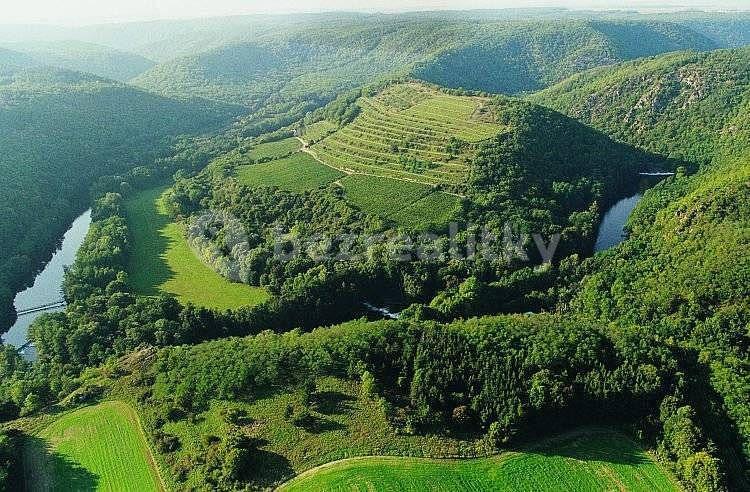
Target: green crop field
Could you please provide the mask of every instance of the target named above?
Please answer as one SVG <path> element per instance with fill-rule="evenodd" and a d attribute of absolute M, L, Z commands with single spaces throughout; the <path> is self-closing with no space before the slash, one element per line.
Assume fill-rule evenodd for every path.
<path fill-rule="evenodd" d="M 62 416 L 34 437 L 29 438 L 24 448 L 24 476 L 27 490 L 34 491 L 40 490 L 81 491 L 97 490 L 142 492 L 163 490 L 157 469 L 146 442 L 135 412 L 123 402 L 107 402 L 98 405 L 84 408 Z"/>
<path fill-rule="evenodd" d="M 434 228 L 439 229 L 443 227 L 451 220 L 453 212 L 456 210 L 459 204 L 459 198 L 455 196 L 440 192 L 434 192 L 417 200 L 400 210 L 388 216 L 389 219 L 400 225 L 406 226 L 415 229 L 425 229 Z"/>
<path fill-rule="evenodd" d="M 319 187 L 344 176 L 344 174 L 320 163 L 307 153 L 299 152 L 289 157 L 264 163 L 237 167 L 237 177 L 241 183 L 251 186 L 274 186 L 292 191 L 299 192 Z"/>
<path fill-rule="evenodd" d="M 442 227 L 450 220 L 451 214 L 458 204 L 459 197 L 442 192 L 434 191 L 432 187 L 418 183 L 368 175 L 351 174 L 339 181 L 345 190 L 347 200 L 366 212 L 374 214 L 393 221 L 397 224 L 415 229 L 425 229 L 431 226 Z"/>
<path fill-rule="evenodd" d="M 294 138 L 288 138 L 282 140 L 260 144 L 255 147 L 248 152 L 247 157 L 253 161 L 283 158 L 299 150 L 302 145 L 298 139 Z"/>
<path fill-rule="evenodd" d="M 651 492 L 680 490 L 673 479 L 632 441 L 617 433 L 608 431 L 592 431 L 565 436 L 551 440 L 541 446 L 520 452 L 509 452 L 494 458 L 467 460 L 438 460 L 398 457 L 366 457 L 339 461 L 310 470 L 282 486 L 279 490 L 287 492 L 302 491 L 447 491 L 465 490 L 478 491 L 537 491 L 584 490 L 588 491 L 619 490 Z"/>
<path fill-rule="evenodd" d="M 392 213 L 409 205 L 432 192 L 431 187 L 422 184 L 373 176 L 352 174 L 342 179 L 341 183 L 345 191 L 347 200 L 366 212 L 386 217 Z"/>
<path fill-rule="evenodd" d="M 258 304 L 268 298 L 267 292 L 263 289 L 243 284 L 233 283 L 216 273 L 198 259 L 184 238 L 182 225 L 172 222 L 162 207 L 160 199 L 164 189 L 158 188 L 143 192 L 126 202 L 125 206 L 131 240 L 131 253 L 128 267 L 129 283 L 135 292 L 144 295 L 172 294 L 182 302 L 190 302 L 196 305 L 221 310 L 234 309 L 242 306 Z"/>
<path fill-rule="evenodd" d="M 472 152 L 478 143 L 499 133 L 504 128 L 496 123 L 485 98 L 452 96 L 416 83 L 406 83 L 388 87 L 375 97 L 361 97 L 358 102 L 363 111 L 351 123 L 311 147 L 319 159 L 348 173 L 359 173 L 398 178 L 431 185 L 460 183 L 464 181 Z M 452 137 L 459 139 L 459 148 L 450 147 Z"/>

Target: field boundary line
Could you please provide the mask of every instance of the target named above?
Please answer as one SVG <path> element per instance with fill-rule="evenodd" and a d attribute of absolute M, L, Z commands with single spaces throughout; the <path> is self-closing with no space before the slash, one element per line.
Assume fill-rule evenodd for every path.
<path fill-rule="evenodd" d="M 299 137 L 294 137 L 300 140 L 303 144 L 302 152 L 304 152 L 312 156 L 319 163 L 337 171 L 342 172 L 348 176 L 355 175 L 359 175 L 368 176 L 385 179 L 389 179 L 414 183 L 430 187 L 436 186 L 413 179 L 392 177 L 356 171 L 348 169 L 338 168 L 325 162 L 318 158 L 314 151 L 311 150 L 303 139 Z M 440 190 L 441 192 L 461 198 L 465 196 L 451 192 Z"/>

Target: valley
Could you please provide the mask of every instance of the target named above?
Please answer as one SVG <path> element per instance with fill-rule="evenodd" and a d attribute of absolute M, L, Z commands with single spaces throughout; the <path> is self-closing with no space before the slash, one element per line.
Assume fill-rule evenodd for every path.
<path fill-rule="evenodd" d="M 6 332 L 0 345 L 0 490 L 584 490 L 723 492 L 750 490 L 750 47 L 750 14 L 743 12 L 670 12 L 512 9 L 508 10 L 264 15 L 71 27 L 0 28 L 0 148 L 0 320 Z M 18 351 L 30 341 L 36 357 Z"/>

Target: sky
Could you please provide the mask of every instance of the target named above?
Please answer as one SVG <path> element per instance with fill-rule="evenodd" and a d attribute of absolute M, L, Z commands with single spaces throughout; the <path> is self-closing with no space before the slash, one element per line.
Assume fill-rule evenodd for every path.
<path fill-rule="evenodd" d="M 557 7 L 602 9 L 631 8 L 650 11 L 668 9 L 700 8 L 712 10 L 750 9 L 750 1 L 746 0 L 519 0 L 200 0 L 4 0 L 0 13 L 0 24 L 29 24 L 34 23 L 78 25 L 106 22 L 117 22 L 218 16 L 263 13 L 314 12 L 338 10 L 391 12 L 413 10 L 543 7 L 553 6 Z"/>

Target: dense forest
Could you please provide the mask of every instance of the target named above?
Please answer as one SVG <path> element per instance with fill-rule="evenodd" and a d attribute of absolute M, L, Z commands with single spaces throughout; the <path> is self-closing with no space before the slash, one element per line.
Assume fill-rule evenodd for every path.
<path fill-rule="evenodd" d="M 748 48 L 717 49 L 746 43 L 748 17 L 684 13 L 655 16 L 541 11 L 525 17 L 519 12 L 293 16 L 206 21 L 202 34 L 225 25 L 226 33 L 203 46 L 175 46 L 196 28 L 190 21 L 77 31 L 83 40 L 120 48 L 129 38 L 152 33 L 137 51 L 166 61 L 146 71 L 147 60 L 135 55 L 116 68 L 109 57 L 120 53 L 73 43 L 60 53 L 48 45 L 0 51 L 0 241 L 0 303 L 11 320 L 12 298 L 49 254 L 71 217 L 91 205 L 92 225 L 63 283 L 66 310 L 40 317 L 29 331 L 39 358 L 32 364 L 11 347 L 0 348 L 0 451 L 0 490 L 18 488 L 21 448 L 60 414 L 98 401 L 117 400 L 134 407 L 167 489 L 262 490 L 276 486 L 310 465 L 347 457 L 346 453 L 289 444 L 297 438 L 357 441 L 352 453 L 464 458 L 493 455 L 580 426 L 615 427 L 638 441 L 690 492 L 750 489 L 750 101 Z M 426 88 L 461 108 L 451 95 L 479 101 L 468 117 L 496 125 L 496 133 L 471 144 L 455 136 L 438 153 L 467 155 L 467 172 L 461 182 L 434 187 L 457 200 L 450 218 L 459 225 L 458 245 L 445 239 L 442 225 L 423 230 L 402 225 L 354 203 L 338 180 L 297 190 L 242 182 L 237 172 L 275 160 L 256 152 L 270 142 L 282 149 L 280 157 L 305 153 L 324 165 L 299 134 L 321 127 L 320 140 L 337 131 L 358 138 L 351 128 L 366 106 L 400 83 Z M 180 227 L 190 253 L 228 281 L 260 287 L 269 295 L 260 303 L 224 311 L 183 303 L 170 294 L 138 295 L 128 275 L 135 248 L 126 203 L 142 191 L 169 184 L 160 201 L 168 220 Z M 608 251 L 592 254 L 603 210 L 637 191 L 639 171 L 672 171 L 672 175 L 647 191 L 627 222 L 628 239 Z M 88 63 L 81 69 L 139 73 L 135 86 L 41 64 Z M 427 113 L 434 126 L 417 128 L 382 122 L 385 132 L 437 133 L 446 117 Z M 471 234 L 511 240 L 470 257 Z M 399 319 L 375 320 L 363 303 L 397 306 Z M 429 251 L 420 261 L 398 261 L 400 254 Z M 401 112 L 413 120 L 414 101 L 400 100 Z M 395 91 L 390 96 L 419 98 L 419 91 Z M 357 416 L 344 424 L 330 417 L 337 413 Z M 523 99 L 499 94 L 539 91 Z M 375 431 L 357 418 L 383 423 Z M 303 255 L 284 256 L 301 243 Z"/>

